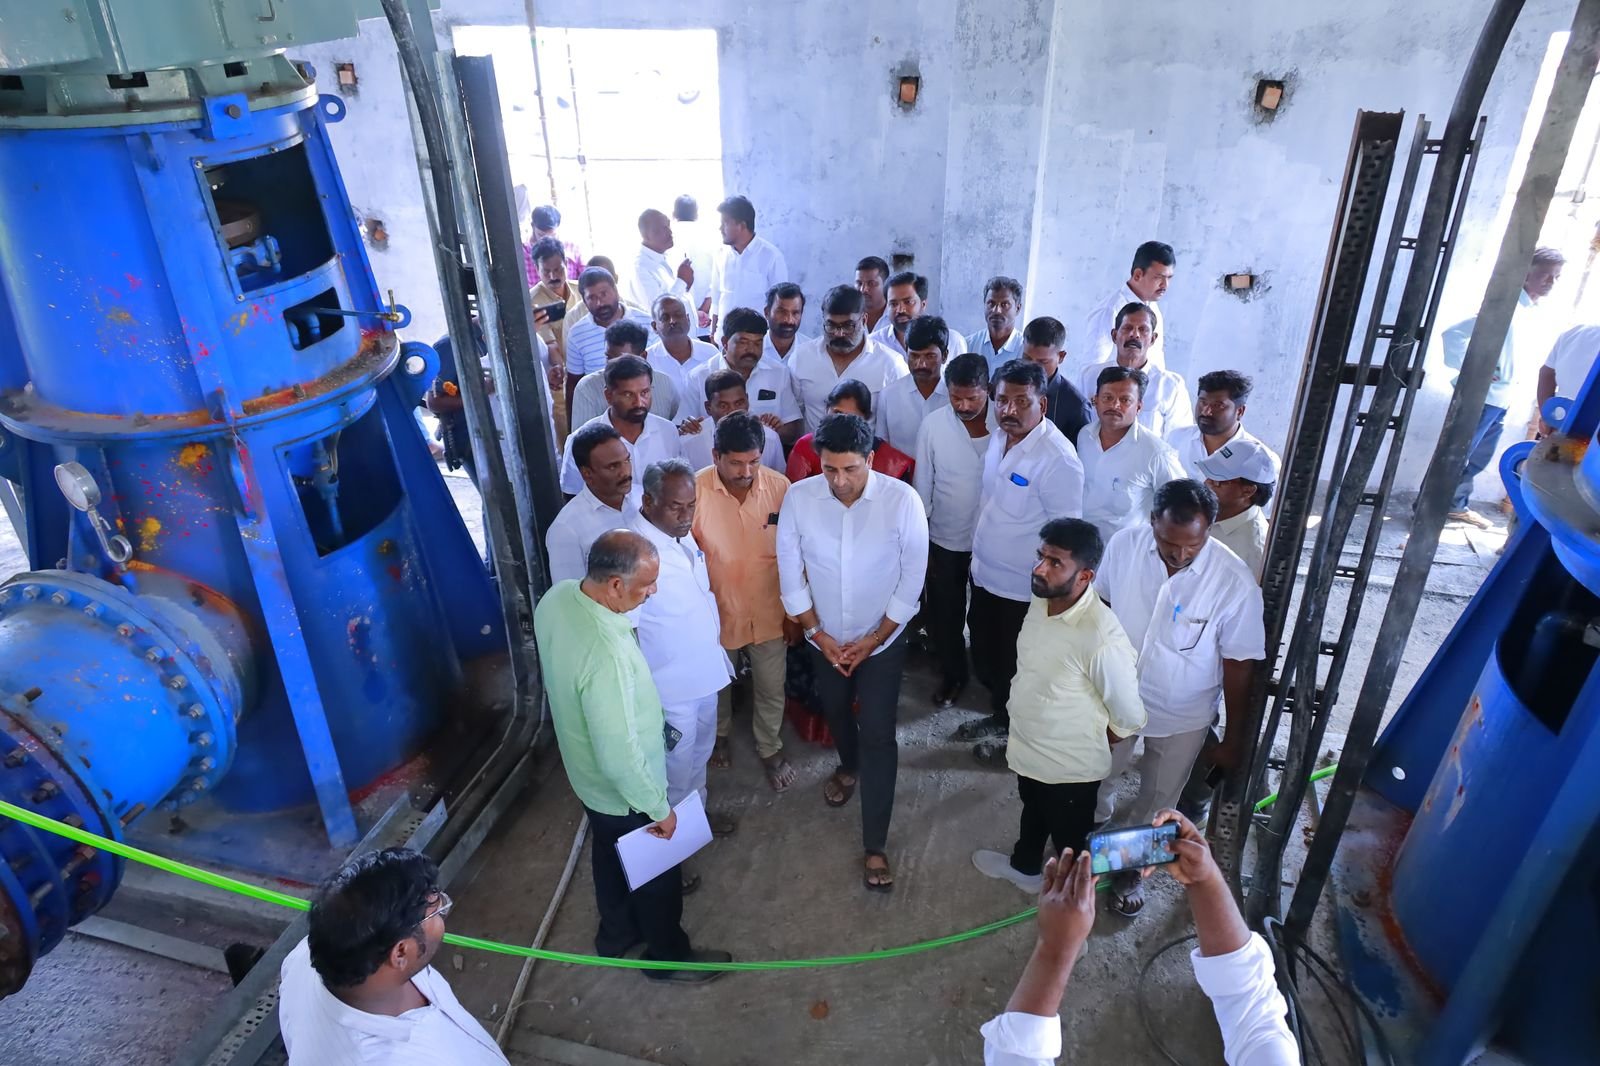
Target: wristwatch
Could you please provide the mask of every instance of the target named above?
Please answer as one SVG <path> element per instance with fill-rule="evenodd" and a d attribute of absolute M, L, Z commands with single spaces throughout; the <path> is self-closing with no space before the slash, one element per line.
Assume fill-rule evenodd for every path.
<path fill-rule="evenodd" d="M 804 638 L 809 641 L 815 638 L 815 636 L 821 632 L 822 628 L 820 624 L 808 628 L 804 630 Z"/>

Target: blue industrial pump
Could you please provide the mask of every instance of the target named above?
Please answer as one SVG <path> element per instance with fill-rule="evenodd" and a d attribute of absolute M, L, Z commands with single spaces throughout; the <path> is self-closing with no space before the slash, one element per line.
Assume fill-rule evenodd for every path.
<path fill-rule="evenodd" d="M 284 57 L 283 46 L 354 35 L 355 3 L 207 5 L 204 19 L 176 0 L 0 2 L 5 48 L 0 51 L 0 471 L 21 498 L 21 536 L 31 568 L 0 585 L 0 798 L 116 839 L 158 808 L 183 813 L 159 821 L 166 851 L 193 839 L 211 860 L 264 870 L 284 835 L 312 836 L 324 855 L 342 855 L 365 827 L 361 793 L 430 755 L 434 737 L 460 725 L 463 663 L 507 649 L 496 592 L 413 418 L 438 364 L 431 349 L 397 338 L 408 314 L 378 291 L 325 131 L 345 113 L 341 99 L 318 96 L 309 70 Z M 0 997 L 17 989 L 69 925 L 103 906 L 119 884 L 122 860 L 0 818 Z"/>
<path fill-rule="evenodd" d="M 1594 1062 L 1600 1052 L 1600 841 L 1600 383 L 1599 366 L 1573 399 L 1552 397 L 1541 414 L 1557 431 L 1538 442 L 1520 442 L 1506 451 L 1500 469 L 1520 523 L 1502 556 L 1381 736 L 1334 863 L 1341 940 L 1352 981 L 1386 1029 L 1399 1061 L 1456 1066 L 1488 1044 L 1528 1064 Z"/>

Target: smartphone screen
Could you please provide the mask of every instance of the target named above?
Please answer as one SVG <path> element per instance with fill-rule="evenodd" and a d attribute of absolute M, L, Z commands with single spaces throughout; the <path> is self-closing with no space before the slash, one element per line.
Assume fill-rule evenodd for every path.
<path fill-rule="evenodd" d="M 1090 835 L 1087 840 L 1091 856 L 1091 870 L 1094 875 L 1134 869 L 1176 861 L 1177 856 L 1171 845 L 1178 839 L 1178 827 L 1175 822 L 1158 826 L 1139 826 L 1108 830 Z"/>

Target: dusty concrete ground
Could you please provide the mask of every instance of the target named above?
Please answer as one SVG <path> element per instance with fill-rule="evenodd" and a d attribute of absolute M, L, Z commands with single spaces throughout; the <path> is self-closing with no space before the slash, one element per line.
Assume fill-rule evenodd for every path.
<path fill-rule="evenodd" d="M 1016 888 L 981 877 L 969 863 L 973 848 L 1010 846 L 1018 810 L 1011 776 L 983 769 L 945 735 L 980 705 L 981 689 L 969 689 L 965 709 L 933 710 L 931 663 L 913 655 L 901 701 L 901 766 L 891 847 L 898 883 L 891 896 L 868 894 L 859 883 L 859 806 L 829 810 L 819 794 L 833 754 L 784 733 L 801 778 L 784 796 L 770 793 L 757 767 L 746 718 L 737 720 L 734 769 L 711 774 L 712 804 L 739 817 L 738 834 L 715 842 L 694 860 L 705 886 L 686 902 L 685 926 L 697 944 L 729 949 L 742 959 L 792 958 L 869 951 L 953 933 L 1015 913 L 1031 903 Z M 508 1049 L 514 1063 L 583 1062 L 540 1038 L 551 1037 L 651 1063 L 715 1066 L 752 1063 L 959 1063 L 981 1059 L 978 1026 L 1002 1007 L 1033 943 L 1025 925 L 928 954 L 852 967 L 731 975 L 707 987 L 657 987 L 635 973 L 540 964 L 534 969 Z M 137 1066 L 168 1062 L 228 987 L 225 977 L 73 934 L 39 965 L 25 991 L 0 1003 L 0 1062 L 24 1066 L 73 1060 Z M 581 813 L 554 761 L 518 816 L 504 820 L 461 876 L 451 930 L 524 944 L 536 930 L 566 861 Z M 1066 1062 L 1164 1062 L 1148 1038 L 1137 994 L 1139 969 L 1157 949 L 1190 930 L 1181 895 L 1170 879 L 1157 877 L 1144 915 L 1133 923 L 1103 914 L 1063 1004 Z M 1408 644 L 1392 707 L 1432 654 L 1491 565 L 1501 535 L 1449 529 Z M 1183 947 L 1165 954 L 1150 971 L 1148 1021 L 1186 1063 L 1220 1062 L 1220 1045 L 1207 1003 L 1192 983 Z M 521 960 L 453 951 L 438 961 L 463 1000 L 493 1030 L 506 1011 Z M 1328 748 L 1338 747 L 1405 534 L 1404 509 L 1389 520 L 1342 699 L 1331 720 Z M 588 952 L 596 920 L 586 849 L 547 941 L 549 948 Z M 480 520 L 476 493 L 462 476 L 447 480 L 476 536 Z M 0 529 L 0 573 L 26 568 L 13 536 Z M 187 934 L 223 947 L 225 930 Z"/>

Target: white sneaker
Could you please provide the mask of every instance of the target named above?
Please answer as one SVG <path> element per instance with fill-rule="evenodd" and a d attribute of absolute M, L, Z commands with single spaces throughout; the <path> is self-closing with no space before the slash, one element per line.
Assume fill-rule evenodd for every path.
<path fill-rule="evenodd" d="M 1009 855 L 994 850 L 978 850 L 972 854 L 972 863 L 979 872 L 989 877 L 1008 881 L 1029 895 L 1036 896 L 1040 892 L 1043 882 L 1042 874 L 1027 875 L 1015 869 L 1011 864 Z"/>

